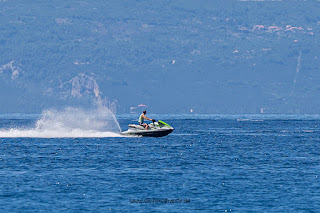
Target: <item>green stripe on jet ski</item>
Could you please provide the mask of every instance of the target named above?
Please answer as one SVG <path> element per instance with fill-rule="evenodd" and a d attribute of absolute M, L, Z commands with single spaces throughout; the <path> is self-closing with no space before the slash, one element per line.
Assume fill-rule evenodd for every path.
<path fill-rule="evenodd" d="M 160 120 L 158 120 L 158 122 L 168 126 L 171 127 L 170 125 Z"/>

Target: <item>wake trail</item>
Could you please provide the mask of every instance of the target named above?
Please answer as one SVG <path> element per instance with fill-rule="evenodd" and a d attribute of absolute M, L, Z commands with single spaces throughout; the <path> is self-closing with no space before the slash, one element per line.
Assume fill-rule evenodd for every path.
<path fill-rule="evenodd" d="M 113 132 L 105 132 L 92 131 L 74 130 L 70 131 L 72 132 L 51 131 L 41 131 L 34 129 L 26 130 L 14 129 L 11 129 L 7 130 L 0 130 L 0 138 L 96 138 L 117 137 L 123 137 L 121 134 Z"/>

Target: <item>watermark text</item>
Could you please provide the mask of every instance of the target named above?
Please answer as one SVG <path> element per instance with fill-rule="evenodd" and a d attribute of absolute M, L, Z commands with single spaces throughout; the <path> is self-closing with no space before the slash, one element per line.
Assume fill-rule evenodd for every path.
<path fill-rule="evenodd" d="M 148 198 L 146 199 L 130 199 L 130 203 L 142 203 L 159 204 L 176 204 L 191 203 L 191 200 L 189 199 L 175 199 L 159 198 Z"/>

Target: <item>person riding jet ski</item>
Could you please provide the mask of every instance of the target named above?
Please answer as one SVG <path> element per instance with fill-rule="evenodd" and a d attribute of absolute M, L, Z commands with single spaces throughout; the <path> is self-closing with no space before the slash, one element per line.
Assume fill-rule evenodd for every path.
<path fill-rule="evenodd" d="M 151 119 L 145 116 L 146 114 L 146 110 L 144 110 L 140 116 L 139 119 L 139 124 L 144 127 L 145 127 L 146 130 L 148 130 L 148 124 L 144 123 L 144 119 L 149 120 L 153 122 L 155 122 L 155 120 L 153 119 Z"/>
<path fill-rule="evenodd" d="M 160 120 L 157 121 L 153 119 L 146 117 L 146 111 L 143 111 L 139 118 L 139 125 L 137 124 L 129 124 L 129 129 L 126 131 L 119 133 L 126 136 L 134 136 L 153 137 L 162 137 L 168 135 L 175 129 L 168 124 Z M 144 119 L 152 121 L 152 123 L 148 124 L 144 123 Z"/>

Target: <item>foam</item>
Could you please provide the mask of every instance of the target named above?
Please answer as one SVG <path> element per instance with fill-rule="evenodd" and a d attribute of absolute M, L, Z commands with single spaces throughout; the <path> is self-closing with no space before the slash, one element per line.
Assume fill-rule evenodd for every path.
<path fill-rule="evenodd" d="M 89 131 L 87 130 L 85 131 L 80 129 L 76 129 L 69 132 L 55 131 L 49 130 L 41 131 L 34 129 L 26 130 L 14 129 L 10 129 L 8 130 L 0 130 L 0 138 L 94 138 L 115 137 L 124 137 L 118 133 L 112 132 Z"/>

